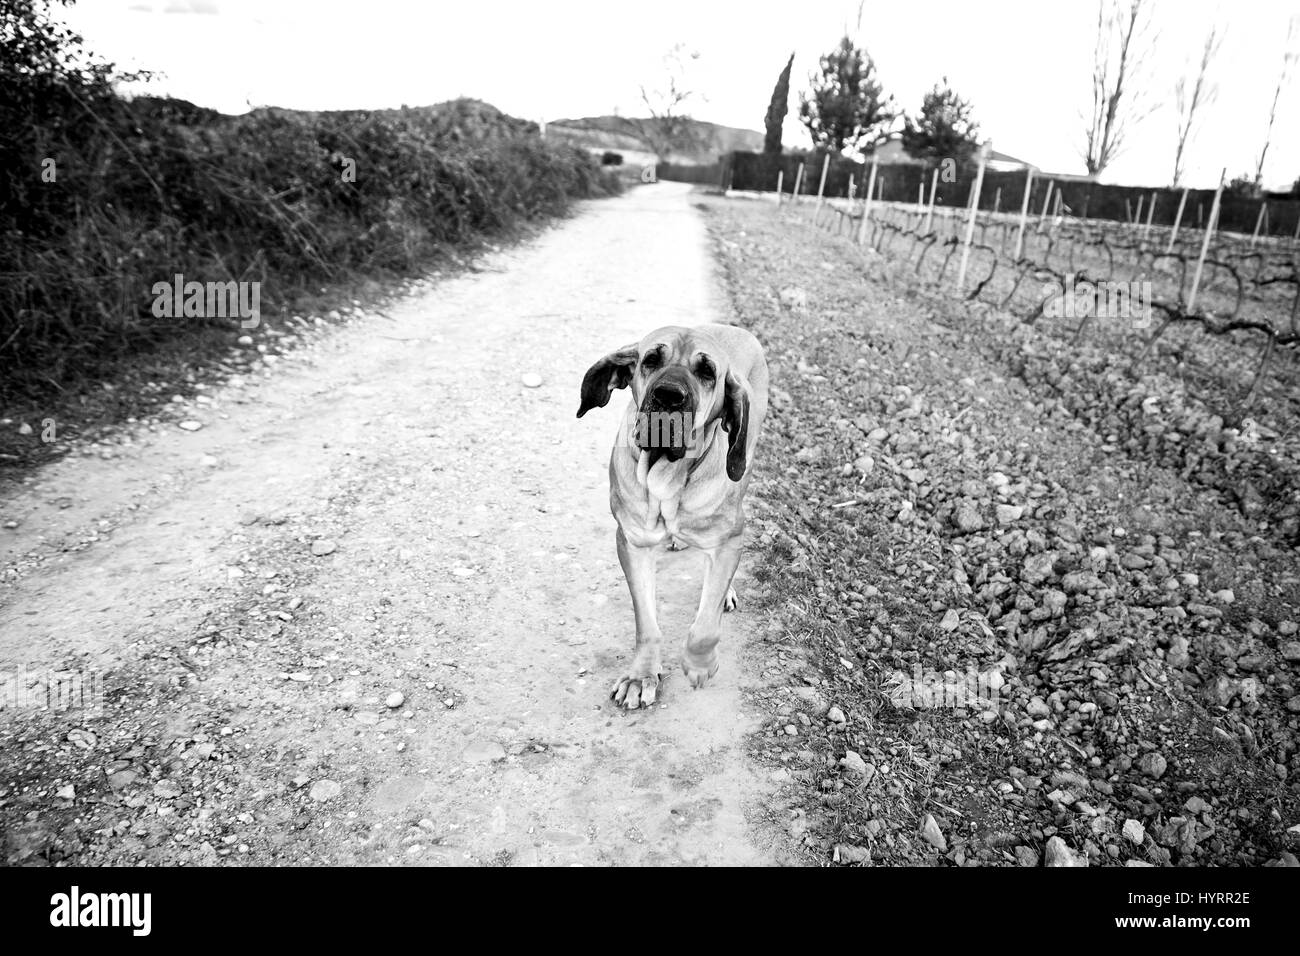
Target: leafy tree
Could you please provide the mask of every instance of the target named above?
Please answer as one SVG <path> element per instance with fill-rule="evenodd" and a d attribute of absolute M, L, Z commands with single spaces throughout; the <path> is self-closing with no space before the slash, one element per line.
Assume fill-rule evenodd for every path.
<path fill-rule="evenodd" d="M 782 150 L 782 136 L 783 126 L 788 110 L 789 86 L 794 54 L 792 53 L 776 83 L 765 118 L 766 138 L 765 136 L 764 152 L 770 154 L 780 154 Z"/>
<path fill-rule="evenodd" d="M 925 96 L 919 113 L 915 118 L 906 116 L 902 136 L 902 145 L 909 154 L 926 162 L 927 166 L 933 166 L 943 159 L 952 157 L 959 166 L 964 166 L 978 147 L 978 126 L 972 118 L 973 107 L 950 87 L 948 79 L 944 77 L 941 84 L 936 84 Z"/>
<path fill-rule="evenodd" d="M 51 188 L 43 178 L 43 162 L 58 183 L 74 164 L 90 170 L 102 159 L 103 129 L 121 119 L 121 101 L 114 93 L 114 83 L 149 79 L 148 72 L 121 72 L 86 48 L 82 37 L 62 24 L 52 13 L 57 6 L 71 7 L 71 0 L 0 0 L 0 131 L 0 211 L 0 233 L 11 227 L 33 232 L 64 226 L 72 212 L 70 191 Z"/>
<path fill-rule="evenodd" d="M 897 116 L 892 97 L 886 96 L 878 79 L 873 59 L 846 34 L 834 50 L 820 58 L 820 71 L 810 76 L 811 94 L 801 94 L 800 117 L 818 147 L 835 151 L 871 151 L 888 137 L 889 131 Z"/>
<path fill-rule="evenodd" d="M 1263 191 L 1254 175 L 1247 173 L 1241 173 L 1230 180 L 1224 185 L 1224 190 L 1227 195 L 1242 199 L 1256 199 L 1261 197 Z"/>

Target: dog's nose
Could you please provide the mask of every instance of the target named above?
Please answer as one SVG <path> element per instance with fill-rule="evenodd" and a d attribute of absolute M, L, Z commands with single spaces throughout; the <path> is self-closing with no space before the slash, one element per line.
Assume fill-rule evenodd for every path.
<path fill-rule="evenodd" d="M 685 405 L 687 398 L 687 393 L 681 386 L 673 383 L 665 382 L 654 387 L 653 394 L 657 404 L 668 410 L 676 410 Z"/>

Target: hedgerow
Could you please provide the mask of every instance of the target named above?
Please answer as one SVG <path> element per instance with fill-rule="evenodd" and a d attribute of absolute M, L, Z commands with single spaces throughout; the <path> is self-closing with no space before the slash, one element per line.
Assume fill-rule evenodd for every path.
<path fill-rule="evenodd" d="M 567 211 L 571 200 L 617 192 L 619 182 L 583 150 L 544 141 L 538 127 L 479 101 L 460 99 L 432 107 L 369 111 L 309 112 L 266 108 L 231 117 L 175 99 L 119 96 L 118 81 L 143 79 L 141 74 L 122 74 L 84 51 L 80 37 L 55 25 L 46 0 L 0 0 L 0 219 L 0 401 L 32 398 L 99 371 L 107 361 L 195 331 L 194 323 L 231 320 L 159 318 L 152 313 L 152 286 L 179 273 L 202 282 L 259 281 L 263 310 L 290 303 L 303 290 L 355 277 L 411 274 L 453 248 Z"/>

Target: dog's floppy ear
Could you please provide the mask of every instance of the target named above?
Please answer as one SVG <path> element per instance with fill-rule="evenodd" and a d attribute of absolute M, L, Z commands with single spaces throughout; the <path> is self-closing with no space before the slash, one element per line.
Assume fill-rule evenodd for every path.
<path fill-rule="evenodd" d="M 576 416 L 580 418 L 592 408 L 604 407 L 608 402 L 613 390 L 627 386 L 631 379 L 633 369 L 638 357 L 638 349 L 635 344 L 626 346 L 601 358 L 587 370 L 582 381 L 580 406 Z"/>
<path fill-rule="evenodd" d="M 739 483 L 747 468 L 747 440 L 750 405 L 750 390 L 747 382 L 730 371 L 726 374 L 724 402 L 721 416 L 722 426 L 728 433 L 728 450 L 726 462 L 728 478 Z"/>

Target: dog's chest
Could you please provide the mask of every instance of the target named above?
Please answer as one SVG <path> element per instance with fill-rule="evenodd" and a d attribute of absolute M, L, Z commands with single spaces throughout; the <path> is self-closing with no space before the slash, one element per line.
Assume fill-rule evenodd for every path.
<path fill-rule="evenodd" d="M 638 477 L 646 490 L 646 504 L 644 530 L 649 535 L 661 530 L 671 537 L 679 537 L 683 493 L 688 483 L 689 472 L 684 461 L 672 462 L 663 457 L 653 466 L 648 466 L 648 456 L 643 455 L 638 465 Z"/>
<path fill-rule="evenodd" d="M 723 497 L 722 488 L 717 482 L 699 481 L 698 471 L 693 475 L 688 460 L 672 462 L 662 458 L 651 468 L 644 458 L 638 464 L 638 486 L 645 490 L 644 508 L 639 510 L 639 535 L 644 543 L 658 543 L 669 537 L 680 544 L 696 544 L 697 531 L 716 513 Z"/>

